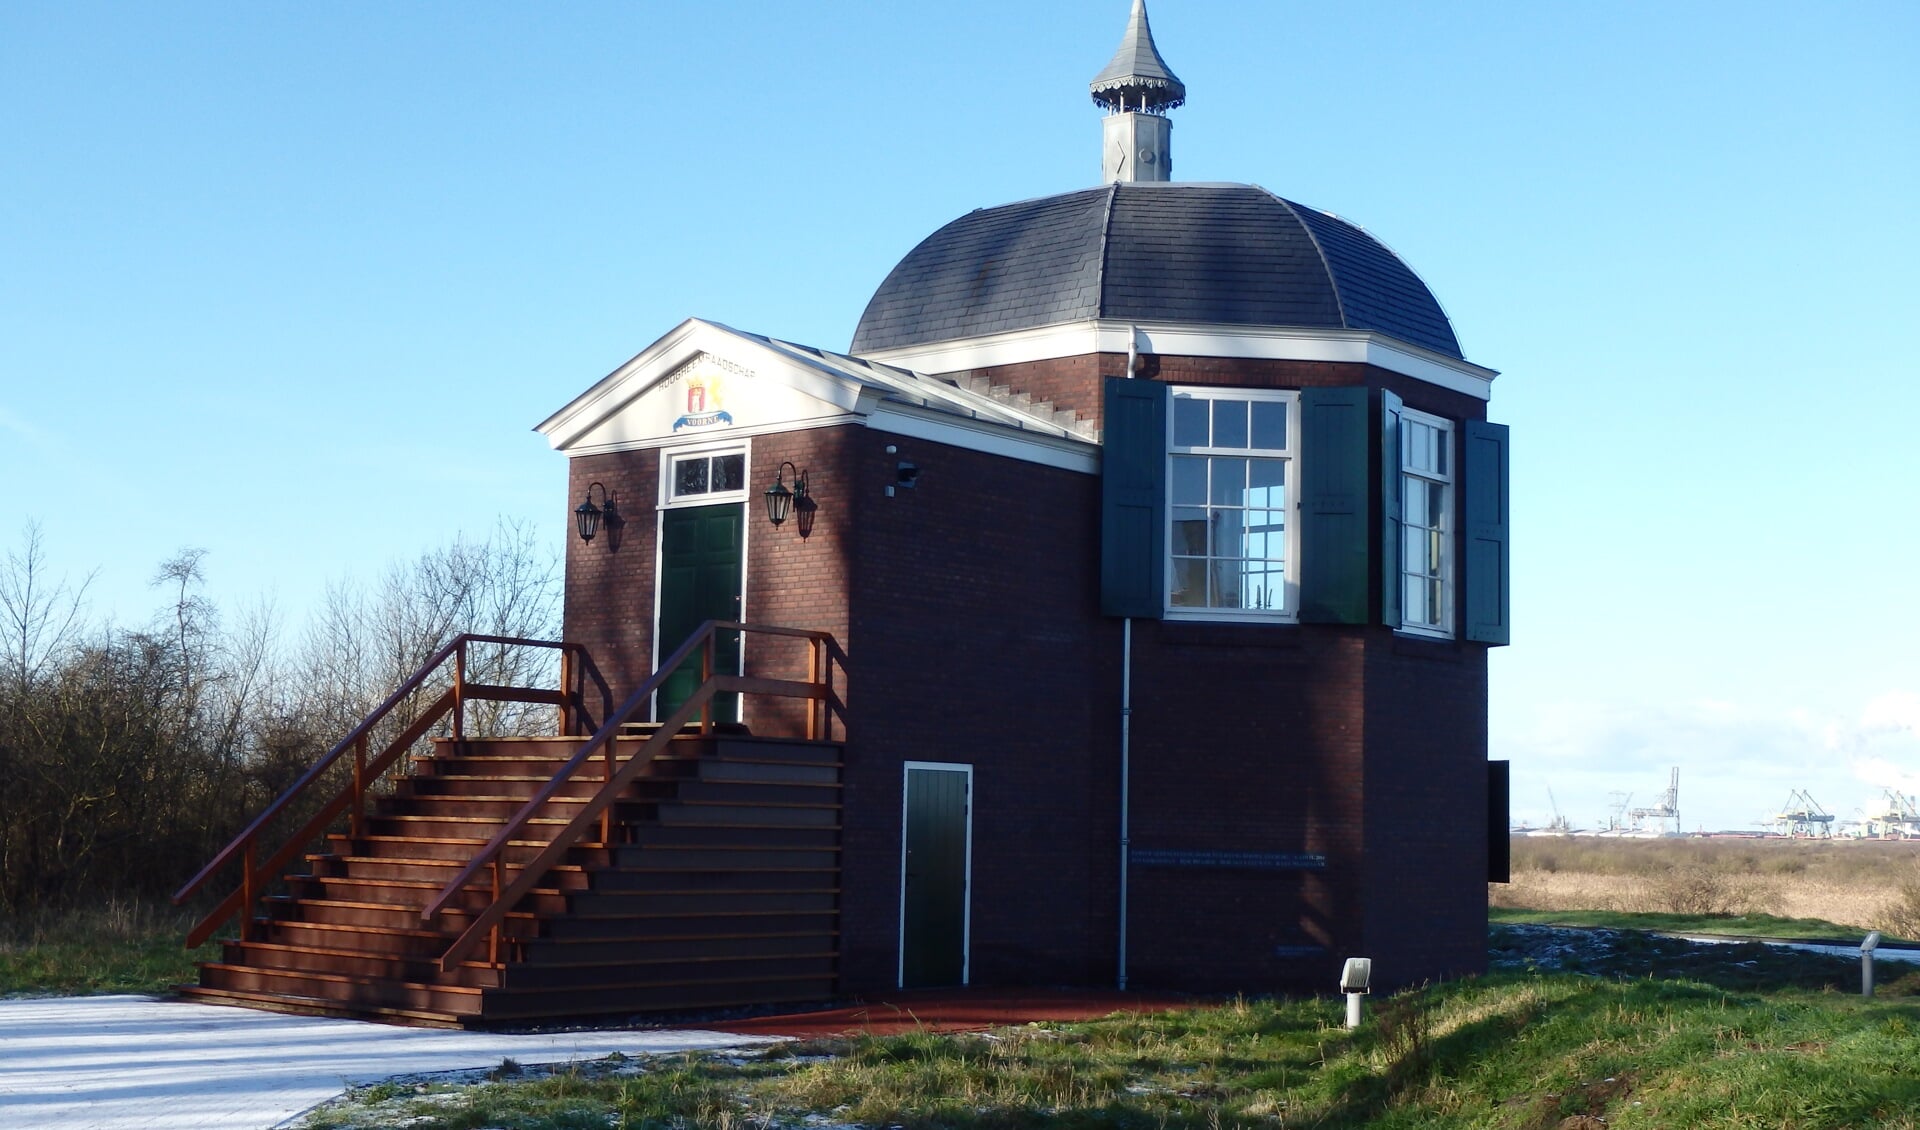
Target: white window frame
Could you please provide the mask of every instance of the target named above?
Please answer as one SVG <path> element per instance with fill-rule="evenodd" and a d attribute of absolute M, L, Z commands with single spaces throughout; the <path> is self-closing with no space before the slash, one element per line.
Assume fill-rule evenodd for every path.
<path fill-rule="evenodd" d="M 751 490 L 751 454 L 748 444 L 735 441 L 728 443 L 715 443 L 661 448 L 658 481 L 658 508 L 663 509 L 699 506 L 748 501 Z M 674 494 L 675 466 L 678 459 L 723 456 L 736 454 L 742 457 L 741 487 L 737 490 L 710 492 L 682 496 Z"/>
<path fill-rule="evenodd" d="M 1455 561 L 1458 520 L 1458 466 L 1457 429 L 1453 420 L 1402 407 L 1399 428 L 1399 477 L 1396 488 L 1400 493 L 1401 532 L 1400 545 L 1395 548 L 1395 578 L 1400 587 L 1400 632 L 1435 638 L 1454 639 L 1456 608 Z M 1422 425 L 1440 432 L 1440 448 L 1445 454 L 1445 470 L 1414 467 L 1413 446 L 1416 429 L 1409 425 Z M 1409 589 L 1416 580 L 1422 585 L 1439 580 L 1440 606 L 1436 623 L 1412 623 L 1408 617 L 1412 602 Z M 1441 483 L 1443 507 L 1438 523 L 1416 526 L 1410 519 L 1414 488 Z M 1408 570 L 1409 550 L 1416 536 L 1425 539 L 1438 535 L 1440 542 L 1438 575 Z"/>
<path fill-rule="evenodd" d="M 1299 603 L 1300 512 L 1299 450 L 1300 446 L 1300 401 L 1298 391 L 1218 386 L 1173 386 L 1170 391 L 1165 442 L 1167 486 L 1163 602 L 1165 619 L 1186 620 L 1280 623 L 1297 623 Z M 1175 553 L 1175 506 L 1172 498 L 1175 456 L 1188 456 L 1279 459 L 1285 465 L 1283 554 L 1281 587 L 1282 603 L 1278 610 L 1174 605 L 1175 561 L 1189 556 Z M 1174 432 L 1178 401 L 1182 398 L 1277 403 L 1287 405 L 1285 449 L 1175 445 Z"/>

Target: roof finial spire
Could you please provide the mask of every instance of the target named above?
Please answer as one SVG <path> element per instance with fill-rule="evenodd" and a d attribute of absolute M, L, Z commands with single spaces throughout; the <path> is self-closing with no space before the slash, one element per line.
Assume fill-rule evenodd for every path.
<path fill-rule="evenodd" d="M 1103 182 L 1170 180 L 1170 124 L 1163 113 L 1184 103 L 1186 88 L 1161 57 L 1153 41 L 1144 0 L 1134 0 L 1128 26 L 1114 57 L 1089 85 L 1094 102 L 1109 112 L 1104 124 Z"/>
<path fill-rule="evenodd" d="M 1185 87 L 1167 65 L 1154 44 L 1144 0 L 1134 0 L 1127 29 L 1113 58 L 1089 85 L 1095 103 L 1112 112 L 1141 111 L 1155 113 L 1180 106 L 1185 100 Z"/>

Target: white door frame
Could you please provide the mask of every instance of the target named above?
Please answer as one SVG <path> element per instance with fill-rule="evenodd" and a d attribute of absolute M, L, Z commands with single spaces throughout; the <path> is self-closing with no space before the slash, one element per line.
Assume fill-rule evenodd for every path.
<path fill-rule="evenodd" d="M 971 960 L 971 915 L 974 784 L 974 769 L 970 763 L 952 763 L 908 761 L 903 763 L 900 826 L 902 831 L 899 876 L 896 987 L 904 987 L 904 964 L 906 916 L 905 887 L 906 875 L 908 794 L 912 769 L 963 772 L 966 778 L 964 811 L 965 831 L 963 887 L 962 986 L 970 984 Z"/>

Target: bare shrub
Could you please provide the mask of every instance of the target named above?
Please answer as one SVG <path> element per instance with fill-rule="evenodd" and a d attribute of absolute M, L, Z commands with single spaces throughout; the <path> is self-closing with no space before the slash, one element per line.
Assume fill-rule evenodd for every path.
<path fill-rule="evenodd" d="M 1733 896 L 1732 883 L 1720 872 L 1703 864 L 1675 868 L 1653 879 L 1651 883 L 1654 897 L 1660 908 L 1673 913 L 1696 915 L 1729 913 Z"/>
<path fill-rule="evenodd" d="M 559 621 L 559 572 L 555 557 L 522 528 L 504 524 L 483 542 L 463 540 L 391 568 L 371 596 L 340 585 L 319 611 L 297 652 L 284 652 L 270 606 L 225 622 L 205 592 L 205 554 L 188 548 L 161 565 L 154 579 L 165 605 L 143 631 L 87 622 L 82 601 L 86 585 L 51 576 L 37 527 L 28 526 L 17 550 L 0 552 L 0 912 L 6 917 L 117 898 L 131 904 L 167 895 L 271 802 L 430 655 L 458 632 L 552 639 Z M 468 656 L 467 678 L 475 682 L 537 687 L 554 685 L 557 663 L 550 650 L 478 646 Z M 551 733 L 552 705 L 474 703 L 467 720 L 473 733 Z M 294 810 L 285 817 L 295 827 L 308 813 Z"/>
<path fill-rule="evenodd" d="M 1910 868 L 1903 879 L 1898 883 L 1876 922 L 1877 928 L 1886 933 L 1909 939 L 1920 938 L 1920 868 Z"/>

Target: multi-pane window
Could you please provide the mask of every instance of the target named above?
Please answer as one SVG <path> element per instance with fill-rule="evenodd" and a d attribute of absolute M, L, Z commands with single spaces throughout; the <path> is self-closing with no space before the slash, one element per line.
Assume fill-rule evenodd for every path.
<path fill-rule="evenodd" d="M 1452 427 L 1446 420 L 1406 409 L 1402 414 L 1399 431 L 1401 442 L 1401 609 L 1403 629 L 1430 634 L 1452 635 L 1452 591 L 1451 544 L 1454 519 L 1452 502 L 1454 475 L 1452 455 Z"/>
<path fill-rule="evenodd" d="M 705 496 L 739 494 L 745 488 L 745 453 L 736 451 L 677 455 L 671 457 L 668 477 L 669 501 L 692 500 L 713 501 Z"/>
<path fill-rule="evenodd" d="M 1289 580 L 1293 500 L 1289 482 L 1295 393 L 1245 390 L 1174 389 L 1171 402 L 1168 480 L 1169 547 L 1167 607 L 1173 612 L 1280 616 L 1293 614 Z"/>

